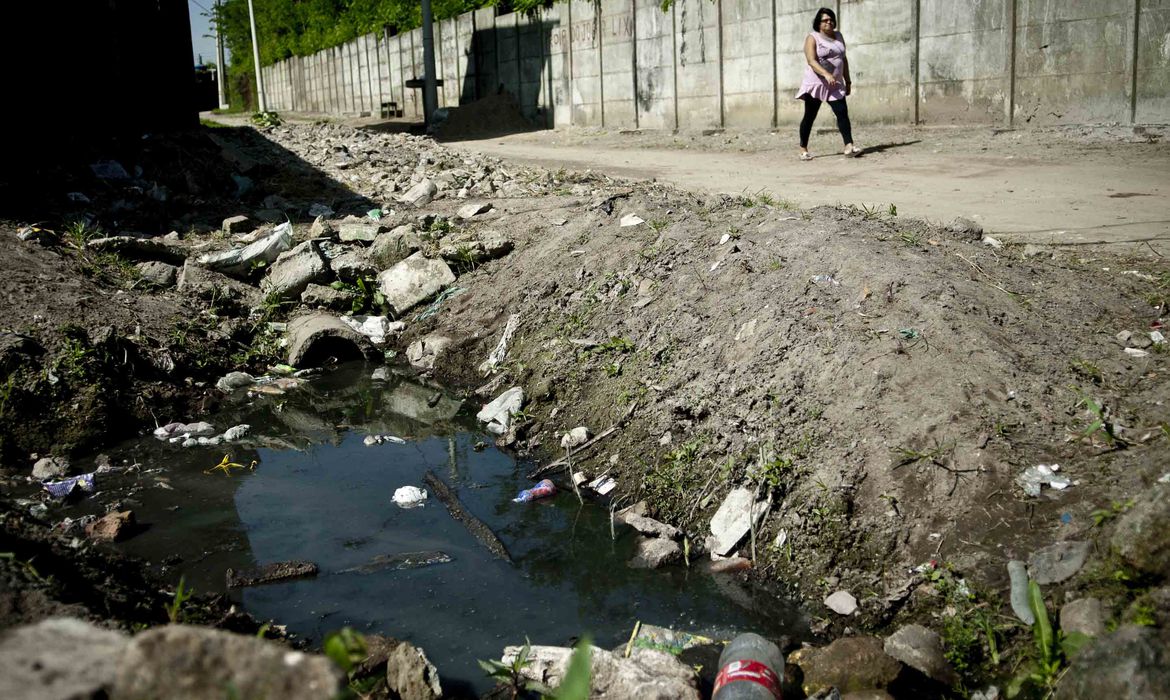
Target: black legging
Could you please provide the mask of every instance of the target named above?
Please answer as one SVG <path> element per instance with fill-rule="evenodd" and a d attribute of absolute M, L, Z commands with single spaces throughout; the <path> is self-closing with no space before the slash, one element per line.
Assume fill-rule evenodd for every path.
<path fill-rule="evenodd" d="M 806 96 L 802 98 L 805 104 L 804 115 L 800 125 L 800 142 L 802 148 L 807 148 L 813 124 L 823 101 Z M 836 117 L 839 130 L 846 145 L 852 144 L 851 126 L 845 97 L 840 99 L 828 102 Z"/>

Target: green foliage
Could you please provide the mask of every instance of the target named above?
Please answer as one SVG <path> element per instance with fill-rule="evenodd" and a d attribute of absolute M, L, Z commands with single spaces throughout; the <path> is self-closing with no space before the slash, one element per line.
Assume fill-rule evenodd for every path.
<path fill-rule="evenodd" d="M 554 692 L 546 686 L 525 678 L 523 674 L 524 669 L 530 664 L 531 646 L 527 640 L 511 663 L 507 664 L 497 660 L 477 660 L 477 662 L 489 677 L 497 682 L 497 686 L 510 692 L 511 698 L 516 698 L 524 691 L 535 691 L 543 694 Z"/>
<path fill-rule="evenodd" d="M 362 698 L 369 697 L 374 688 L 383 682 L 383 677 L 377 674 L 366 677 L 358 677 L 359 665 L 368 657 L 368 649 L 364 636 L 347 626 L 326 636 L 323 645 L 323 653 L 346 673 L 347 687 L 342 694 L 342 698 Z"/>
<path fill-rule="evenodd" d="M 274 127 L 283 124 L 282 120 L 276 112 L 270 111 L 256 112 L 249 118 L 253 124 L 261 128 Z"/>
<path fill-rule="evenodd" d="M 185 588 L 185 580 L 182 576 L 176 588 L 172 602 L 167 608 L 168 618 L 171 624 L 176 624 L 185 620 L 185 614 L 182 609 L 183 605 L 194 595 L 194 589 L 190 588 Z"/>
<path fill-rule="evenodd" d="M 1109 508 L 1099 509 L 1092 511 L 1091 515 L 1095 526 L 1101 526 L 1129 510 L 1136 503 L 1132 498 L 1125 501 L 1114 501 Z"/>
<path fill-rule="evenodd" d="M 591 639 L 587 634 L 579 641 L 571 655 L 568 668 L 562 682 L 555 691 L 547 696 L 553 700 L 587 700 L 590 694 L 591 676 Z"/>
<path fill-rule="evenodd" d="M 1108 408 L 1087 394 L 1078 392 L 1079 396 L 1078 406 L 1084 406 L 1091 418 L 1090 426 L 1074 434 L 1073 439 L 1078 440 L 1087 440 L 1092 444 L 1099 435 L 1112 448 L 1125 448 L 1129 443 L 1116 433 L 1116 428 L 1110 417 Z"/>

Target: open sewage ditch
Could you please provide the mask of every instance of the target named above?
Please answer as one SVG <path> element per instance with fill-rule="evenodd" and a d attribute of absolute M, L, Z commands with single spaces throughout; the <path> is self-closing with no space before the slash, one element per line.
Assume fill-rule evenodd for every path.
<path fill-rule="evenodd" d="M 893 207 L 797 207 L 776 184 L 737 196 L 708 196 L 591 173 L 547 172 L 451 151 L 425 138 L 316 123 L 146 137 L 19 181 L 11 180 L 0 305 L 5 526 L 0 544 L 7 657 L 29 683 L 48 682 L 19 664 L 20 625 L 67 613 L 119 631 L 93 687 L 113 695 L 150 694 L 143 658 L 178 673 L 161 648 L 182 648 L 170 618 L 316 648 L 338 628 L 362 633 L 382 696 L 428 697 L 428 673 L 399 660 L 397 638 L 426 649 L 451 697 L 481 694 L 493 684 L 475 665 L 513 644 L 563 645 L 584 634 L 615 655 L 594 658 L 595 691 L 611 697 L 698 697 L 709 692 L 714 661 L 669 652 L 750 629 L 779 640 L 788 655 L 786 698 L 839 690 L 874 697 L 970 696 L 1163 697 L 1170 572 L 1167 355 L 1162 326 L 1170 299 L 1170 269 L 1161 258 L 1011 245 L 967 220 L 941 225 L 898 217 Z M 556 496 L 516 504 L 511 499 L 543 477 L 556 483 Z M 403 485 L 428 489 L 424 507 L 403 510 L 391 498 Z M 328 669 L 301 690 L 335 693 L 340 675 Z M 228 670 L 206 682 L 273 688 Z M 556 664 L 540 658 L 527 672 L 556 679 Z M 1057 632 L 1049 642 L 1036 642 L 1039 612 Z"/>

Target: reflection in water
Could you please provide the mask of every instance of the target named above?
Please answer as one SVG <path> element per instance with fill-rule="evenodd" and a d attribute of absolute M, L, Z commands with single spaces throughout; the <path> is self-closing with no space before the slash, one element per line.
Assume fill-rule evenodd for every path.
<path fill-rule="evenodd" d="M 155 488 L 143 478 L 131 505 L 151 527 L 124 547 L 157 563 L 178 554 L 176 570 L 201 592 L 224 591 L 224 570 L 293 559 L 315 561 L 321 572 L 317 577 L 230 592 L 254 615 L 287 624 L 290 630 L 315 640 L 344 625 L 411 640 L 425 648 L 446 679 L 460 679 L 482 690 L 489 686 L 474 660 L 499 656 L 504 645 L 531 639 L 534 643 L 561 644 L 587 631 L 604 647 L 624 642 L 636 620 L 723 637 L 735 629 L 802 636 L 794 609 L 767 595 L 747 607 L 731 603 L 708 575 L 679 567 L 657 572 L 627 568 L 635 543 L 630 531 L 611 540 L 608 509 L 596 504 L 581 505 L 571 492 L 533 503 L 511 503 L 516 492 L 531 485 L 523 476 L 527 467 L 496 450 L 474 451 L 476 441 L 491 441 L 474 422 L 475 406 L 466 407 L 439 389 L 400 377 L 371 381 L 368 367 L 356 365 L 317 378 L 298 391 L 251 400 L 209 421 L 219 429 L 242 422 L 253 426 L 244 446 L 181 449 L 149 439 L 123 448 L 143 464 L 167 467 L 152 478 L 167 480 L 171 489 Z M 494 558 L 432 497 L 423 508 L 401 510 L 390 501 L 396 487 L 422 484 L 425 471 L 433 470 L 456 492 L 467 509 L 494 529 L 513 554 L 514 567 Z M 255 472 L 204 475 L 228 451 L 237 462 L 259 461 Z M 365 446 L 362 439 L 369 434 L 400 436 L 407 443 Z"/>

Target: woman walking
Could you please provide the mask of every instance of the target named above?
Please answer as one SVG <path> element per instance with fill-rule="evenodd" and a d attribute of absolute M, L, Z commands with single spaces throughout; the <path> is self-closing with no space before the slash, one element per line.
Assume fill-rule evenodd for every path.
<path fill-rule="evenodd" d="M 814 156 L 807 150 L 813 124 L 822 103 L 827 101 L 835 115 L 844 144 L 844 156 L 851 157 L 859 155 L 862 151 L 853 144 L 846 100 L 851 91 L 851 82 L 843 35 L 837 31 L 836 13 L 827 8 L 820 8 L 813 22 L 813 30 L 806 38 L 804 45 L 806 64 L 803 80 L 796 97 L 804 101 L 804 115 L 800 125 L 800 160 L 811 160 Z"/>

